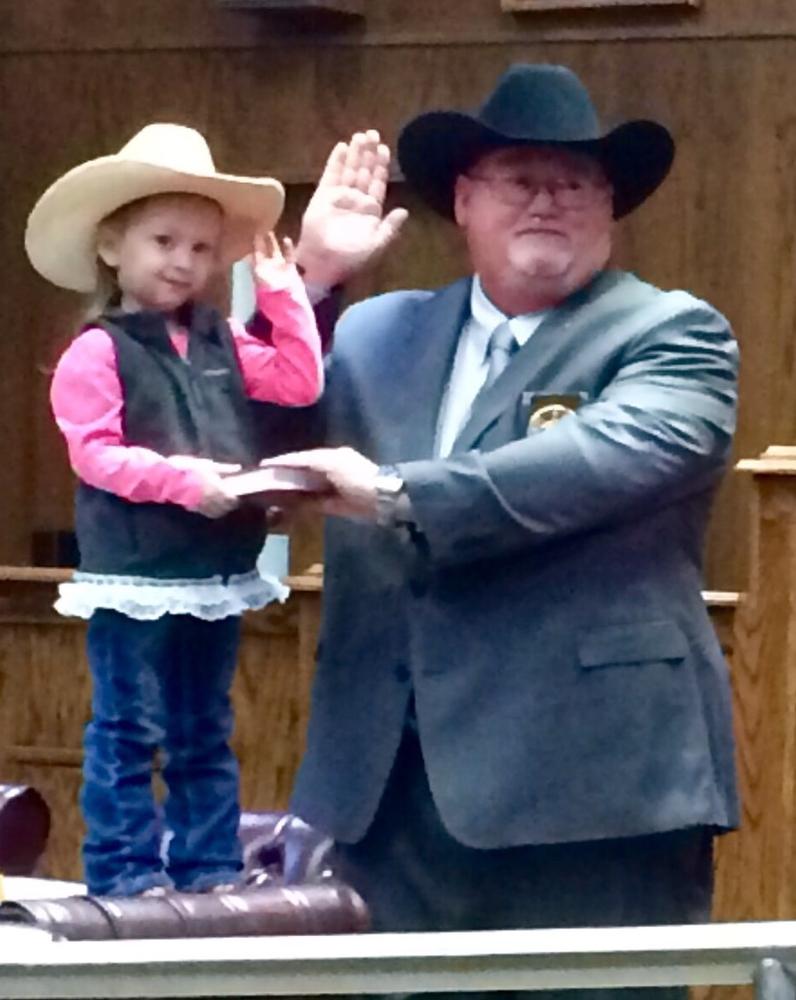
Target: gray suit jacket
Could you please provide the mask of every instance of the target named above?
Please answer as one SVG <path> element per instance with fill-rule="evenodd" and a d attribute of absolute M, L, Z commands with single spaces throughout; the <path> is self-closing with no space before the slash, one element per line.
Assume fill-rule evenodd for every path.
<path fill-rule="evenodd" d="M 491 389 L 481 395 L 450 459 L 432 458 L 438 414 L 458 335 L 469 312 L 469 279 L 435 292 L 397 292 L 351 307 L 338 326 L 324 408 L 327 442 L 350 445 L 381 464 L 399 464 L 426 544 L 407 544 L 385 528 L 330 519 L 326 534 L 324 616 L 307 746 L 292 805 L 307 820 L 346 843 L 361 839 L 375 814 L 405 723 L 408 699 L 414 689 L 419 733 L 434 800 L 451 835 L 468 845 L 487 848 L 641 835 L 698 825 L 729 828 L 738 821 L 728 674 L 701 596 L 701 553 L 710 500 L 727 459 L 734 425 L 738 350 L 727 323 L 712 307 L 683 292 L 664 293 L 624 273 L 606 272 L 549 314 Z M 581 405 L 550 428 L 535 431 L 528 418 L 544 402 L 562 396 Z"/>

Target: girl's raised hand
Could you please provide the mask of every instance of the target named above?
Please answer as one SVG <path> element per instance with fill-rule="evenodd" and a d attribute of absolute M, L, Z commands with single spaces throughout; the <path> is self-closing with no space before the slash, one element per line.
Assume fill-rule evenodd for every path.
<path fill-rule="evenodd" d="M 255 235 L 253 251 L 250 260 L 255 284 L 276 290 L 287 287 L 298 279 L 295 263 L 295 252 L 293 243 L 288 237 L 284 237 L 281 248 L 277 238 L 272 231 L 267 234 L 259 233 Z"/>

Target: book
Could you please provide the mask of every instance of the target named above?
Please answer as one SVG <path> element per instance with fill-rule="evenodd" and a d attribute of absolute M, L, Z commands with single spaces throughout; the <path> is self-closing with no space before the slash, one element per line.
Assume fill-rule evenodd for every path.
<path fill-rule="evenodd" d="M 265 495 L 273 495 L 283 498 L 290 494 L 322 494 L 330 492 L 326 475 L 315 471 L 293 468 L 286 466 L 268 466 L 247 471 L 227 475 L 223 477 L 224 482 L 236 496 Z"/>

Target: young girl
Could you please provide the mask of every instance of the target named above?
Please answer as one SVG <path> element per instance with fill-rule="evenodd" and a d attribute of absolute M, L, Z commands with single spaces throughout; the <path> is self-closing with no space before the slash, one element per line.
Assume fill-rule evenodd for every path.
<path fill-rule="evenodd" d="M 222 475 L 260 459 L 248 398 L 298 406 L 313 404 L 323 388 L 320 343 L 312 311 L 286 239 L 284 257 L 274 237 L 257 238 L 253 261 L 258 307 L 272 323 L 268 344 L 198 302 L 213 275 L 251 251 L 256 232 L 271 232 L 283 207 L 283 187 L 273 179 L 248 179 L 217 173 L 204 139 L 194 130 L 174 125 L 149 125 L 116 154 L 81 164 L 54 183 L 37 203 L 29 219 L 25 246 L 34 268 L 56 285 L 83 292 L 106 293 L 97 314 L 60 358 L 52 381 L 51 404 L 77 476 L 76 528 L 81 560 L 73 582 L 62 586 L 58 611 L 89 618 L 87 648 L 93 684 L 92 717 L 86 729 L 82 804 L 87 830 L 83 853 L 86 879 L 91 894 L 160 894 L 172 886 L 184 891 L 205 891 L 235 883 L 241 867 L 237 762 L 228 744 L 232 726 L 229 693 L 235 667 L 241 612 L 286 595 L 278 581 L 261 579 L 254 568 L 266 534 L 263 510 L 237 502 Z M 163 808 L 168 835 L 167 858 L 152 791 L 153 756 L 159 749 L 168 795 Z"/>

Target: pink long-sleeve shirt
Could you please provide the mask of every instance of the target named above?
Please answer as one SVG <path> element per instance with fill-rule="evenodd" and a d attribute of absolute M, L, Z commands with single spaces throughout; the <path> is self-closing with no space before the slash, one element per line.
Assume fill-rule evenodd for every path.
<path fill-rule="evenodd" d="M 134 502 L 174 503 L 192 510 L 200 503 L 204 489 L 201 475 L 193 470 L 176 468 L 167 458 L 146 447 L 126 445 L 123 433 L 124 398 L 118 374 L 114 344 L 105 330 L 93 326 L 79 335 L 61 356 L 53 376 L 50 398 L 55 419 L 67 442 L 71 466 L 82 481 Z M 297 406 L 311 405 L 323 390 L 323 371 L 320 340 L 313 311 L 297 272 L 286 288 L 275 289 L 259 286 L 257 293 L 257 307 L 272 323 L 271 344 L 250 335 L 234 318 L 229 321 L 247 395 L 254 400 Z M 187 357 L 188 332 L 184 330 L 172 334 L 172 343 L 182 357 Z"/>

